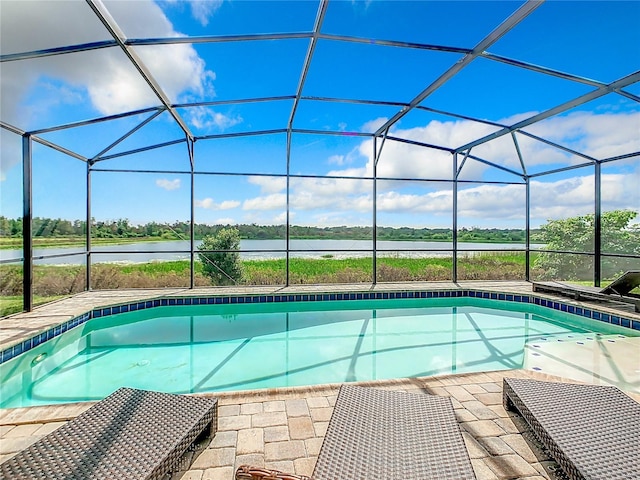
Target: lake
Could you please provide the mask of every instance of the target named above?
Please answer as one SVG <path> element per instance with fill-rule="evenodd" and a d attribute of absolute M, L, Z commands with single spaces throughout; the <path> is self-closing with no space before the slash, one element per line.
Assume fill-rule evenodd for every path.
<path fill-rule="evenodd" d="M 163 242 L 142 242 L 123 245 L 97 246 L 92 247 L 92 263 L 143 263 L 153 261 L 189 260 L 189 241 L 165 241 Z M 292 257 L 303 258 L 320 258 L 326 255 L 331 255 L 335 258 L 369 257 L 374 243 L 369 240 L 290 240 L 290 249 L 298 251 L 290 253 Z M 452 248 L 452 242 L 388 241 L 377 241 L 378 256 L 427 257 L 447 256 L 451 253 L 445 250 Z M 241 259 L 262 259 L 285 258 L 285 253 L 280 251 L 286 248 L 285 240 L 241 240 Z M 35 259 L 35 264 L 84 264 L 83 247 L 65 247 L 63 248 L 34 248 L 34 257 L 46 256 L 50 258 Z M 477 243 L 458 243 L 459 250 L 504 250 L 523 249 L 525 244 Z M 22 255 L 22 249 L 0 250 L 0 260 L 20 262 Z M 538 248 L 544 246 L 531 244 L 531 248 Z M 196 246 L 202 243 L 197 241 Z"/>

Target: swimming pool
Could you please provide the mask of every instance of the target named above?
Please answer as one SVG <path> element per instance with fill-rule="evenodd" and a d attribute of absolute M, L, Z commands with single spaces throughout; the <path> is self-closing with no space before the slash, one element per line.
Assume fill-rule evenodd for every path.
<path fill-rule="evenodd" d="M 120 307 L 94 315 L 92 319 L 38 345 L 0 365 L 3 408 L 95 400 L 103 398 L 122 386 L 178 393 L 195 393 L 306 385 L 522 368 L 527 344 L 551 341 L 580 341 L 594 335 L 633 336 L 640 332 L 565 312 L 560 307 L 555 310 L 531 303 L 518 303 L 480 298 L 432 298 L 318 301 L 299 301 L 263 303 L 228 303 L 199 305 L 169 304 L 122 313 Z"/>

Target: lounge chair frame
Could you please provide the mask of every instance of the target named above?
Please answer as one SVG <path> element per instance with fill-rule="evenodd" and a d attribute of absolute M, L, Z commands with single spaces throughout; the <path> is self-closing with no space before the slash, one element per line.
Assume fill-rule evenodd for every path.
<path fill-rule="evenodd" d="M 162 393 L 126 388 L 121 388 L 80 415 L 0 465 L 0 478 L 15 480 L 37 479 L 48 480 L 66 480 L 161 479 L 176 466 L 185 452 L 202 435 L 214 435 L 217 428 L 217 399 L 209 397 L 195 397 Z"/>
<path fill-rule="evenodd" d="M 503 385 L 503 402 L 506 410 L 517 410 L 569 478 L 573 480 L 626 480 L 640 478 L 640 405 L 617 388 L 610 386 L 573 384 L 504 377 Z"/>
<path fill-rule="evenodd" d="M 626 272 L 605 288 L 600 289 L 593 287 L 571 285 L 560 282 L 532 282 L 532 288 L 534 292 L 541 292 L 552 293 L 571 297 L 577 300 L 584 299 L 629 304 L 633 305 L 635 312 L 640 312 L 640 296 L 629 292 L 640 285 L 640 271 L 636 270 L 632 270 Z"/>
<path fill-rule="evenodd" d="M 382 478 L 412 480 L 471 480 L 476 478 L 471 463 L 450 398 L 431 395 L 382 390 L 345 384 L 341 387 L 315 467 L 312 477 L 307 477 L 242 465 L 236 472 L 236 480 L 330 480 L 343 479 L 378 480 Z"/>

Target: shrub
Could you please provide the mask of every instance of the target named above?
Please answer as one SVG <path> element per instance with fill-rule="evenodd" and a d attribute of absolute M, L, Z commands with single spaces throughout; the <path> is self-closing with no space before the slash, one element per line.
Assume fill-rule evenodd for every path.
<path fill-rule="evenodd" d="M 198 248 L 198 253 L 202 266 L 202 270 L 204 275 L 210 278 L 213 285 L 231 285 L 236 284 L 242 281 L 243 271 L 239 253 L 240 237 L 239 231 L 235 228 L 222 228 L 216 234 L 206 236 L 201 244 Z"/>
<path fill-rule="evenodd" d="M 594 214 L 558 220 L 551 220 L 541 227 L 541 242 L 546 243 L 547 250 L 554 250 L 578 252 L 594 252 Z M 601 218 L 601 229 L 602 251 L 607 253 L 640 254 L 640 225 L 630 223 L 637 216 L 637 212 L 625 210 L 615 210 L 602 213 Z M 590 280 L 593 275 L 593 257 L 589 256 L 553 253 L 541 253 L 536 260 L 534 266 L 544 271 L 544 278 L 558 280 Z M 628 263 L 628 259 L 612 257 L 602 257 L 602 270 L 604 278 L 613 278 L 623 271 Z"/>

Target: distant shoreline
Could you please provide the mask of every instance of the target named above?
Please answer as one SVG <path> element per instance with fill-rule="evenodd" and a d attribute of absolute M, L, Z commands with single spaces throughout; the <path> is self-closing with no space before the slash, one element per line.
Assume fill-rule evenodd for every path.
<path fill-rule="evenodd" d="M 453 242 L 399 241 L 379 240 L 376 244 L 371 240 L 292 239 L 289 243 L 290 258 L 311 259 L 331 258 L 335 259 L 358 258 L 370 258 L 375 249 L 377 258 L 391 257 L 402 258 L 439 258 L 451 257 Z M 138 263 L 186 260 L 190 259 L 191 247 L 189 240 L 165 240 L 161 241 L 134 241 L 118 244 L 92 244 L 91 254 L 92 264 L 105 263 Z M 84 264 L 86 257 L 85 245 L 79 242 L 76 246 L 67 244 L 59 248 L 52 244 L 44 248 L 37 245 L 33 248 L 36 265 L 65 265 Z M 269 260 L 286 258 L 287 245 L 284 239 L 272 240 L 244 240 L 240 241 L 239 252 L 241 260 Z M 472 256 L 476 252 L 504 251 L 505 252 L 525 252 L 525 243 L 457 242 L 460 256 Z M 0 259 L 5 263 L 13 263 L 20 262 L 23 255 L 20 248 L 0 250 Z M 530 244 L 536 250 L 545 246 L 541 244 Z M 194 245 L 197 256 L 200 240 Z"/>
<path fill-rule="evenodd" d="M 91 242 L 93 246 L 128 245 L 142 243 L 154 243 L 184 241 L 189 241 L 189 239 L 154 237 L 131 237 L 129 238 L 92 238 Z M 33 248 L 67 248 L 84 246 L 86 241 L 84 237 L 46 237 L 42 238 L 33 238 Z M 22 248 L 22 238 L 12 237 L 0 237 L 0 250 L 18 250 Z M 406 238 L 392 239 L 388 238 L 380 239 L 379 237 L 378 241 L 392 242 L 415 242 L 452 243 L 452 239 L 436 239 Z M 457 240 L 460 243 L 514 244 L 512 245 L 524 244 L 519 240 L 505 241 L 478 238 L 469 240 Z M 338 240 L 369 241 L 373 239 L 369 238 L 340 238 L 322 237 L 322 238 L 310 236 L 311 237 L 291 237 L 291 240 L 325 240 L 336 241 Z M 284 238 L 245 239 L 241 240 L 270 241 L 284 241 Z M 203 238 L 196 238 L 195 241 L 200 242 Z"/>

